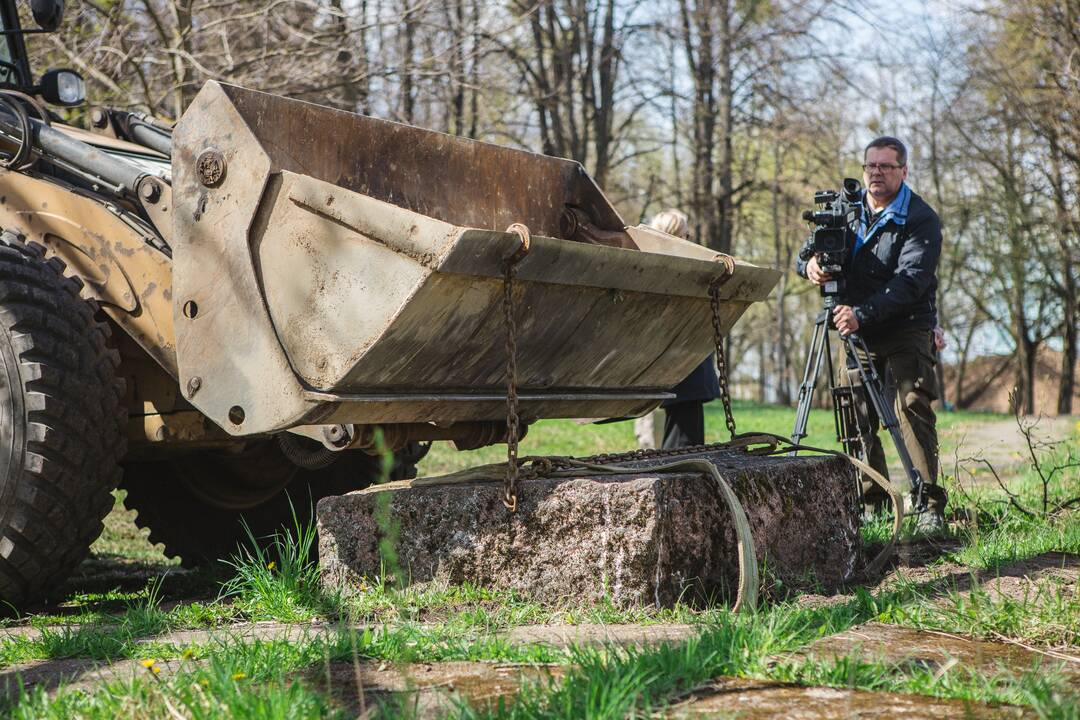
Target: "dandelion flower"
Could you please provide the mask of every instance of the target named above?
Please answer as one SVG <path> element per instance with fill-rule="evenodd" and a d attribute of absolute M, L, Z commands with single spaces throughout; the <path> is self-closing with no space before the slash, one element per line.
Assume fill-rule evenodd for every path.
<path fill-rule="evenodd" d="M 237 672 L 232 675 L 232 679 L 237 681 L 247 678 L 246 673 L 242 672 Z"/>
<path fill-rule="evenodd" d="M 156 659 L 143 659 L 140 664 L 145 668 L 150 669 L 156 665 Z"/>
<path fill-rule="evenodd" d="M 161 670 L 159 666 L 155 665 L 154 665 L 149 668 L 152 673 L 155 674 L 159 674 Z"/>
<path fill-rule="evenodd" d="M 267 569 L 273 571 L 276 566 L 276 562 L 274 561 L 270 561 L 267 565 Z"/>

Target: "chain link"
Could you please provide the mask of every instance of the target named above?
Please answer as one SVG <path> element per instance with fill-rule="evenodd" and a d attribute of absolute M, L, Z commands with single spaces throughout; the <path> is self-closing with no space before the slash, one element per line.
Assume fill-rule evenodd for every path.
<path fill-rule="evenodd" d="M 732 410 L 728 379 L 728 369 L 724 347 L 724 338 L 722 330 L 720 308 L 720 291 L 725 282 L 732 277 L 734 269 L 733 259 L 726 255 L 721 255 L 720 260 L 725 265 L 726 273 L 712 282 L 709 288 L 710 300 L 720 394 L 720 398 L 724 409 L 726 426 L 732 439 L 736 434 L 736 425 Z"/>
<path fill-rule="evenodd" d="M 513 281 L 516 275 L 517 264 L 527 255 L 530 245 L 530 231 L 524 224 L 514 223 L 507 228 L 507 233 L 516 233 L 521 241 L 519 247 L 504 260 L 503 273 L 503 302 L 506 332 L 505 347 L 506 352 L 507 406 L 506 424 L 507 432 L 507 469 L 502 500 L 505 507 L 511 512 L 517 512 L 517 488 L 519 476 L 518 447 L 520 429 L 518 410 L 516 357 L 517 353 L 516 336 L 516 324 L 513 291 Z"/>

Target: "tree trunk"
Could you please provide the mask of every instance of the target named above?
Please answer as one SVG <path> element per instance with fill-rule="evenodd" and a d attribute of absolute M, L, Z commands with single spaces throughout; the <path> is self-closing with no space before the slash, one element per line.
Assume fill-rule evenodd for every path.
<path fill-rule="evenodd" d="M 730 0 L 721 0 L 716 6 L 719 17 L 719 51 L 717 59 L 719 82 L 717 115 L 719 122 L 717 130 L 718 138 L 717 176 L 718 182 L 716 204 L 716 232 L 710 247 L 724 253 L 731 253 L 734 222 L 733 193 L 733 117 L 734 95 L 732 74 L 733 66 L 732 8 Z"/>
<path fill-rule="evenodd" d="M 614 96 L 615 80 L 618 63 L 618 52 L 614 44 L 615 25 L 614 21 L 615 7 L 614 0 L 607 0 L 604 11 L 602 37 L 598 67 L 599 94 L 593 115 L 594 175 L 597 184 L 602 188 L 606 186 L 608 168 L 611 160 L 610 155 L 614 114 Z"/>
<path fill-rule="evenodd" d="M 1055 132 L 1049 139 L 1051 151 L 1051 183 L 1056 213 L 1059 252 L 1057 259 L 1060 265 L 1061 279 L 1058 284 L 1058 294 L 1062 304 L 1062 329 L 1063 350 L 1058 389 L 1057 410 L 1059 415 L 1071 415 L 1075 388 L 1075 370 L 1077 359 L 1077 328 L 1078 318 L 1077 283 L 1071 238 L 1074 242 L 1080 228 L 1073 220 L 1066 196 L 1066 181 L 1064 175 L 1059 140 Z"/>
<path fill-rule="evenodd" d="M 782 166 L 781 161 L 781 143 L 778 138 L 774 143 L 773 152 L 774 157 L 771 208 L 773 231 L 774 255 L 776 265 L 783 271 L 775 292 L 777 333 L 774 345 L 774 366 L 776 393 L 776 402 L 783 405 L 788 405 L 792 402 L 788 375 L 786 294 L 790 257 L 785 256 L 785 244 L 783 240 L 780 207 Z"/>
<path fill-rule="evenodd" d="M 403 43 L 401 77 L 401 107 L 402 119 L 408 123 L 413 122 L 415 111 L 415 69 L 414 64 L 416 25 L 415 12 L 410 8 L 406 8 L 403 20 Z"/>
<path fill-rule="evenodd" d="M 693 158 L 690 217 L 697 242 L 716 249 L 718 243 L 717 216 L 713 209 L 715 130 L 716 122 L 714 36 L 710 5 L 707 0 L 694 0 L 693 8 L 688 7 L 687 0 L 680 0 L 680 11 L 686 57 L 694 85 L 692 153 Z"/>
<path fill-rule="evenodd" d="M 1063 348 L 1057 404 L 1057 411 L 1059 415 L 1070 415 L 1073 410 L 1073 399 L 1075 392 L 1075 371 L 1077 360 L 1077 308 L 1074 294 L 1072 301 L 1068 303 L 1063 322 Z"/>
<path fill-rule="evenodd" d="M 353 75 L 354 67 L 353 56 L 349 49 L 351 42 L 348 26 L 348 20 L 344 11 L 342 0 L 331 0 L 331 6 L 334 11 L 333 20 L 338 37 L 339 47 L 335 60 L 336 69 L 340 77 L 347 78 Z M 357 110 L 360 83 L 347 82 L 341 88 L 342 94 L 340 108 L 353 113 Z M 361 15 L 361 24 L 365 23 L 365 18 Z"/>
<path fill-rule="evenodd" d="M 1020 390 L 1020 406 L 1024 414 L 1032 416 L 1035 412 L 1035 386 L 1038 343 L 1031 340 L 1025 332 L 1018 337 L 1018 380 L 1017 385 Z"/>
<path fill-rule="evenodd" d="M 453 0 L 453 19 L 454 27 L 451 77 L 452 90 L 451 95 L 452 120 L 450 132 L 457 135 L 465 134 L 466 80 L 466 72 L 465 47 L 467 34 L 466 29 L 464 0 Z"/>
<path fill-rule="evenodd" d="M 768 344 L 763 336 L 759 341 L 757 350 L 759 362 L 757 384 L 757 394 L 758 402 L 763 404 L 767 402 L 767 380 L 768 374 L 767 370 Z"/>

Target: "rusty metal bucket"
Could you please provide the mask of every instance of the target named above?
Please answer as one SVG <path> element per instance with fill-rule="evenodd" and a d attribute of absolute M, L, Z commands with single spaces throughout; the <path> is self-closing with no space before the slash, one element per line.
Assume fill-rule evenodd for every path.
<path fill-rule="evenodd" d="M 519 390 L 524 418 L 618 416 L 645 413 L 709 353 L 713 344 L 707 286 L 724 271 L 710 250 L 643 227 L 628 228 L 579 164 L 366 117 L 209 81 L 180 121 L 174 135 L 174 301 L 180 385 L 195 406 L 235 435 L 269 432 L 305 424 L 353 423 L 364 424 L 498 420 L 506 410 L 502 262 L 520 243 L 506 226 L 521 222 L 532 231 L 532 244 L 515 281 Z M 777 271 L 739 263 L 722 292 L 722 323 L 726 332 L 751 302 L 764 299 L 778 278 Z"/>

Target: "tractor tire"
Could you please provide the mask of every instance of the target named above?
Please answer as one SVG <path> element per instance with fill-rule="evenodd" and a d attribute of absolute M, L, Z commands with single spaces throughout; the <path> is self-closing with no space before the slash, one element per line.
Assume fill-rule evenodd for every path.
<path fill-rule="evenodd" d="M 118 376 L 119 354 L 108 346 L 109 326 L 99 318 L 99 306 L 80 297 L 81 281 L 64 276 L 64 263 L 56 258 L 45 260 L 41 246 L 27 244 L 11 232 L 0 233 L 0 602 L 17 609 L 46 600 L 87 555 L 113 505 L 112 491 L 120 480 L 120 461 L 126 449 L 123 381 Z"/>
<path fill-rule="evenodd" d="M 345 451 L 330 466 L 307 470 L 292 463 L 273 438 L 252 443 L 241 452 L 206 451 L 160 460 L 126 463 L 122 488 L 126 490 L 125 506 L 137 512 L 136 525 L 148 529 L 150 542 L 164 544 L 166 556 L 179 558 L 187 568 L 227 559 L 250 542 L 244 524 L 258 540 L 266 540 L 276 532 L 293 527 L 293 513 L 303 527 L 314 521 L 314 509 L 319 499 L 367 487 L 381 477 L 381 460 L 358 451 Z M 389 479 L 414 478 L 416 455 L 398 454 Z"/>

